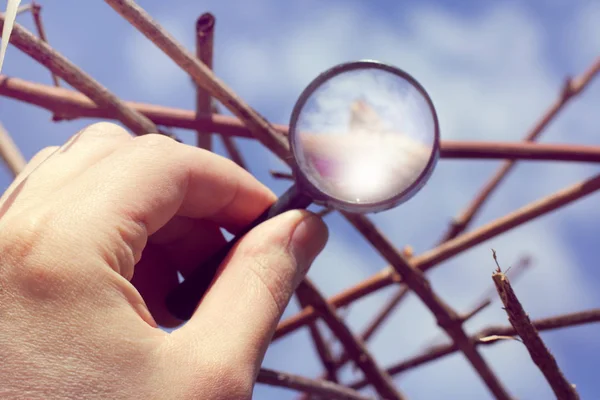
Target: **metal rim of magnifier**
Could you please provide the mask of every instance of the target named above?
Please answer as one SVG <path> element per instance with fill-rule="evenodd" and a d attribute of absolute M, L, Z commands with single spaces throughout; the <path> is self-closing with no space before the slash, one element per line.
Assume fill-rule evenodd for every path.
<path fill-rule="evenodd" d="M 324 83 L 335 76 L 350 71 L 369 68 L 381 70 L 391 73 L 405 80 L 415 88 L 425 99 L 431 113 L 434 125 L 434 139 L 430 159 L 418 178 L 407 188 L 393 197 L 379 202 L 367 203 L 354 203 L 345 201 L 326 194 L 310 181 L 298 163 L 294 163 L 293 168 L 297 183 L 301 188 L 309 192 L 315 203 L 352 213 L 367 213 L 385 211 L 409 200 L 424 186 L 431 176 L 439 158 L 440 138 L 438 117 L 432 100 L 424 88 L 413 76 L 398 68 L 378 61 L 368 60 L 361 60 L 337 65 L 322 73 L 313 80 L 302 92 L 294 107 L 289 124 L 289 141 L 294 160 L 299 159 L 295 142 L 296 126 L 301 112 L 310 96 Z"/>

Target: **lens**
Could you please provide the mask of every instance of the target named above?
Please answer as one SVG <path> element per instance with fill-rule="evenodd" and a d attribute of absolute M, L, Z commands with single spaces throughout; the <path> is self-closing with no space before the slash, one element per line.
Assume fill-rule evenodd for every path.
<path fill-rule="evenodd" d="M 439 141 L 437 118 L 431 101 L 424 90 L 412 77 L 400 70 L 380 63 L 364 61 L 339 66 L 324 73 L 307 88 L 300 98 L 292 115 L 290 139 L 299 172 L 311 188 L 319 192 L 340 208 L 352 211 L 390 208 L 411 197 L 427 180 L 436 161 Z"/>

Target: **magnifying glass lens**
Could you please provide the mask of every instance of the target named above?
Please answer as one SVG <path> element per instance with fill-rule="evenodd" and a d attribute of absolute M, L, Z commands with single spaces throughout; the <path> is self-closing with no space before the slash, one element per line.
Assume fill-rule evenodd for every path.
<path fill-rule="evenodd" d="M 420 185 L 432 168 L 438 145 L 436 115 L 428 97 L 413 79 L 385 69 L 373 67 L 341 71 L 308 90 L 295 111 L 296 120 L 290 137 L 298 170 L 315 190 L 343 205 L 346 210 L 357 211 L 361 207 L 389 202 L 391 207 L 411 196 L 414 188 Z"/>

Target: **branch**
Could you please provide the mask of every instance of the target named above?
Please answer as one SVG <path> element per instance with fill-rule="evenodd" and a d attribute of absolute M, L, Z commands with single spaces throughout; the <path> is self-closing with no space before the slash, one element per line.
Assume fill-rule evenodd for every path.
<path fill-rule="evenodd" d="M 150 40 L 186 72 L 190 75 L 196 84 L 202 87 L 215 98 L 219 101 L 248 126 L 254 136 L 264 145 L 278 156 L 285 162 L 289 162 L 289 144 L 265 119 L 249 106 L 221 81 L 215 76 L 211 70 L 180 44 L 145 11 L 132 0 L 105 0 L 109 5 Z"/>
<path fill-rule="evenodd" d="M 46 43 L 16 23 L 10 38 L 11 43 L 67 82 L 72 86 L 87 96 L 99 106 L 111 111 L 121 122 L 135 133 L 139 135 L 153 132 L 158 133 L 156 126 L 146 117 L 126 105 L 91 77 L 53 49 Z M 0 13 L 0 30 L 4 27 L 4 14 Z"/>
<path fill-rule="evenodd" d="M 471 307 L 468 312 L 463 313 L 460 317 L 464 323 L 468 321 L 477 315 L 490 305 L 496 297 L 496 291 L 494 286 L 491 290 L 487 290 L 480 300 Z M 531 259 L 528 257 L 521 257 L 518 261 L 516 265 L 510 267 L 507 271 L 506 275 L 510 277 L 511 279 L 516 280 L 531 266 Z M 429 348 L 439 343 L 442 338 L 435 338 L 430 341 L 428 345 L 422 346 L 425 348 Z"/>
<path fill-rule="evenodd" d="M 33 18 L 38 34 L 38 36 L 43 42 L 48 43 L 41 15 L 42 6 L 33 1 L 32 0 L 31 6 L 31 10 Z M 54 86 L 59 87 L 60 85 L 58 78 L 55 73 L 51 71 L 52 81 L 53 79 Z"/>
<path fill-rule="evenodd" d="M 600 308 L 585 311 L 567 314 L 559 316 L 535 320 L 531 322 L 537 330 L 543 331 L 571 327 L 591 323 L 596 323 L 600 322 Z M 432 361 L 437 360 L 447 355 L 455 353 L 460 349 L 453 343 L 451 344 L 441 344 L 430 348 L 417 355 L 398 363 L 387 369 L 388 374 L 395 376 L 406 371 Z M 503 340 L 499 337 L 515 336 L 517 333 L 513 326 L 489 326 L 470 337 L 477 346 L 484 345 L 493 345 Z M 357 389 L 363 388 L 369 384 L 365 379 L 348 385 L 350 387 Z"/>
<path fill-rule="evenodd" d="M 61 116 L 54 119 L 56 121 L 67 118 L 76 118 L 80 117 L 102 119 L 118 119 L 117 115 L 111 110 L 100 108 L 86 96 L 75 91 L 32 82 L 16 78 L 0 75 L 0 95 L 41 107 Z M 155 124 L 178 128 L 217 132 L 221 134 L 249 138 L 253 137 L 250 132 L 239 119 L 215 114 L 203 117 L 198 119 L 194 111 L 143 103 L 131 102 L 124 102 L 127 106 L 146 116 Z M 288 126 L 274 125 L 280 134 L 285 135 Z"/>
<path fill-rule="evenodd" d="M 600 188 L 600 174 L 585 181 L 573 185 L 525 206 L 509 214 L 495 220 L 469 233 L 463 234 L 425 253 L 411 259 L 412 268 L 426 271 L 462 252 L 511 229 L 562 207 L 594 192 Z M 392 284 L 400 282 L 400 278 L 390 270 L 389 266 L 357 285 L 333 297 L 329 301 L 336 307 L 345 306 L 360 298 Z M 274 336 L 274 340 L 282 337 L 307 323 L 315 318 L 314 311 L 310 308 L 306 308 L 299 313 L 285 320 L 280 323 Z"/>
<path fill-rule="evenodd" d="M 600 58 L 598 58 L 589 69 L 580 76 L 574 79 L 567 79 L 558 99 L 553 104 L 525 137 L 524 141 L 534 142 L 537 138 L 570 100 L 583 91 L 592 80 L 600 71 Z M 443 243 L 457 236 L 466 229 L 486 201 L 511 170 L 515 163 L 514 161 L 507 161 L 501 166 L 467 208 L 457 216 L 439 243 Z"/>
<path fill-rule="evenodd" d="M 337 371 L 336 364 L 329 346 L 326 342 L 321 334 L 317 325 L 317 321 L 309 322 L 309 331 L 320 359 L 326 371 L 324 379 L 338 383 Z M 309 306 L 311 303 L 307 296 L 306 291 L 299 290 L 301 291 L 296 291 L 296 295 L 299 303 L 302 308 Z"/>
<path fill-rule="evenodd" d="M 421 271 L 413 267 L 409 263 L 379 231 L 373 223 L 366 216 L 342 213 L 356 229 L 361 232 L 392 266 L 405 283 L 421 300 L 431 311 L 435 317 L 439 326 L 450 336 L 472 365 L 473 369 L 477 372 L 497 399 L 510 399 L 511 397 L 495 375 L 485 360 L 476 349 L 473 343 L 462 328 L 462 321 L 458 314 L 435 293 L 430 284 Z"/>
<path fill-rule="evenodd" d="M 537 330 L 532 324 L 529 317 L 525 311 L 513 290 L 507 277 L 501 270 L 497 260 L 496 252 L 492 250 L 494 259 L 497 265 L 497 269 L 492 276 L 493 280 L 508 316 L 510 322 L 522 340 L 532 359 L 545 377 L 558 399 L 569 399 L 578 400 L 579 396 L 576 391 L 573 385 L 568 382 L 560 369 L 555 359 L 543 342 Z"/>
<path fill-rule="evenodd" d="M 196 20 L 196 55 L 201 62 L 205 64 L 207 68 L 213 69 L 213 55 L 214 33 L 215 19 L 213 15 L 209 13 L 204 13 Z M 196 108 L 197 116 L 204 115 L 208 115 L 212 113 L 212 98 L 210 94 L 200 86 L 196 84 Z M 197 143 L 199 147 L 209 150 L 212 148 L 212 135 L 208 132 L 197 130 Z"/>
<path fill-rule="evenodd" d="M 9 134 L 0 122 L 0 156 L 7 166 L 11 172 L 14 178 L 22 171 L 26 164 L 26 162 L 23 156 Z"/>
<path fill-rule="evenodd" d="M 355 363 L 362 371 L 367 379 L 377 391 L 381 397 L 389 400 L 396 399 L 404 399 L 404 396 L 399 393 L 394 387 L 394 385 L 387 373 L 381 370 L 370 353 L 367 349 L 362 341 L 354 336 L 350 330 L 336 314 L 334 309 L 323 297 L 309 280 L 306 279 L 302 281 L 297 290 L 308 301 L 316 308 L 325 322 L 343 345 L 347 352 Z"/>
<path fill-rule="evenodd" d="M 286 388 L 304 392 L 314 395 L 324 396 L 328 399 L 359 400 L 368 400 L 373 399 L 344 386 L 330 382 L 319 380 L 314 380 L 304 377 L 264 368 L 261 368 L 258 375 L 257 383 Z"/>

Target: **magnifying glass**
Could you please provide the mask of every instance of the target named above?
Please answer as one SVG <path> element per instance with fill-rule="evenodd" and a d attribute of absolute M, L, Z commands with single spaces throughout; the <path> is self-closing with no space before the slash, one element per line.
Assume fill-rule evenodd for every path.
<path fill-rule="evenodd" d="M 372 213 L 391 209 L 410 199 L 424 186 L 433 172 L 439 156 L 439 123 L 433 103 L 426 91 L 411 75 L 393 66 L 376 61 L 364 60 L 337 65 L 316 77 L 301 94 L 295 105 L 290 120 L 288 138 L 293 158 L 292 168 L 295 182 L 274 204 L 182 282 L 166 298 L 167 309 L 180 320 L 189 320 L 212 282 L 220 265 L 237 241 L 253 228 L 272 217 L 292 209 L 304 209 L 313 203 L 350 213 Z"/>

